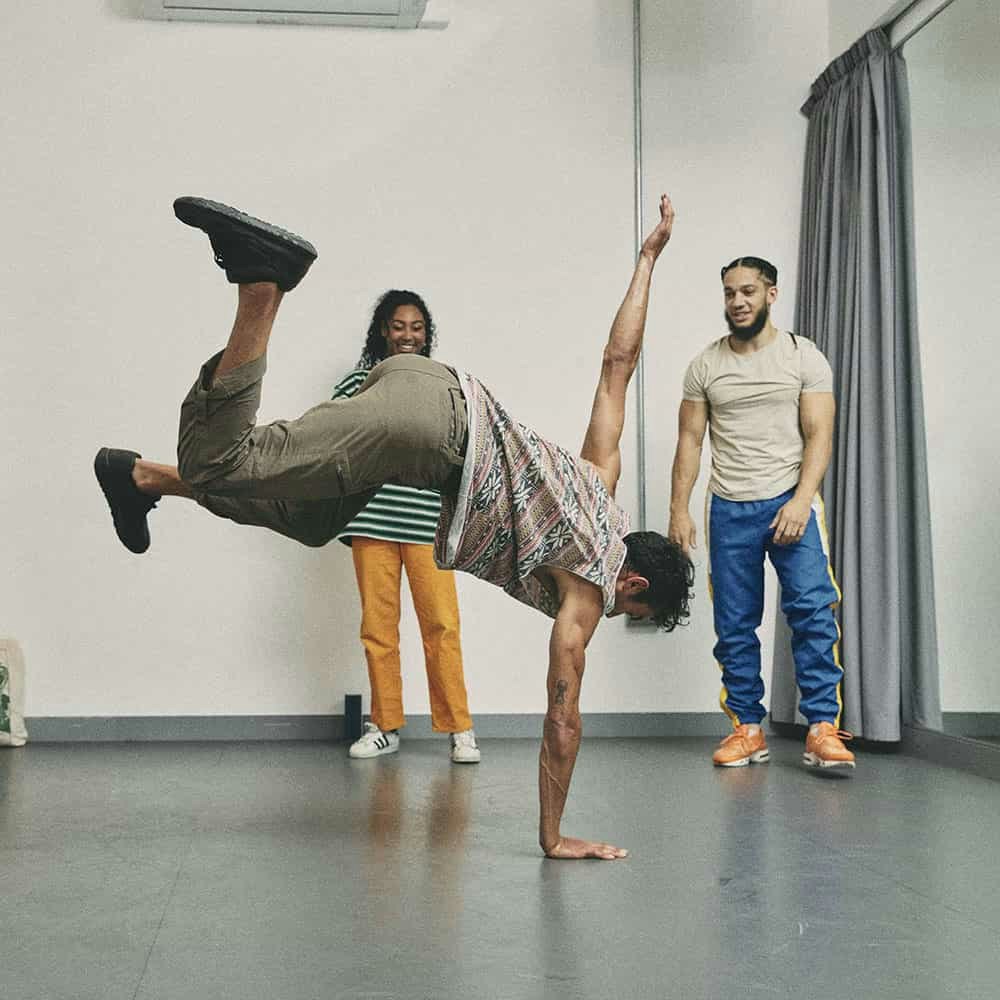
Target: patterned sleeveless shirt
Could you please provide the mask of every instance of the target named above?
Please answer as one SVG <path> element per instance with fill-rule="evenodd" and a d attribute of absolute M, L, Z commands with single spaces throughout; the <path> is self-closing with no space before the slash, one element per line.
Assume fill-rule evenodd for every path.
<path fill-rule="evenodd" d="M 558 567 L 597 585 L 602 592 L 605 615 L 614 609 L 616 579 L 625 561 L 626 549 L 623 539 L 630 529 L 629 516 L 614 502 L 594 466 L 546 440 L 511 417 L 476 378 L 458 372 L 467 405 L 469 435 L 458 496 L 444 494 L 435 543 L 435 558 L 439 567 L 464 571 L 502 588 L 506 593 L 554 618 L 559 610 L 557 600 L 532 573 L 540 567 Z"/>

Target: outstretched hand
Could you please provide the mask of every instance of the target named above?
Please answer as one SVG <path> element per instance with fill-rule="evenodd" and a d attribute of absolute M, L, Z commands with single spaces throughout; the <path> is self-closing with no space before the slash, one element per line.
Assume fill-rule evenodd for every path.
<path fill-rule="evenodd" d="M 655 260 L 671 237 L 675 213 L 669 195 L 663 194 L 659 202 L 660 219 L 659 223 L 647 237 L 642 245 L 641 252 Z"/>
<path fill-rule="evenodd" d="M 559 841 L 551 848 L 545 851 L 547 857 L 554 859 L 587 859 L 614 860 L 623 858 L 628 855 L 628 851 L 609 844 L 598 842 L 591 842 L 575 838 L 565 837 L 560 837 Z"/>

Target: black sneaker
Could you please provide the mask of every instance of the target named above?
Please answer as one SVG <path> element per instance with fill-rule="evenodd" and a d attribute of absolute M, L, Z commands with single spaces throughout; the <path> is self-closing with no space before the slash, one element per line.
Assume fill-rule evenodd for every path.
<path fill-rule="evenodd" d="M 135 485 L 131 474 L 136 460 L 142 456 L 132 451 L 101 447 L 95 458 L 94 467 L 98 481 L 110 507 L 116 532 L 123 544 L 133 553 L 140 554 L 146 551 L 151 543 L 147 522 L 147 514 L 155 506 L 161 496 L 142 493 Z"/>
<path fill-rule="evenodd" d="M 300 282 L 317 256 L 317 252 L 311 243 L 296 235 L 245 214 L 230 206 L 196 197 L 182 197 L 175 200 L 173 206 L 176 217 L 184 223 L 204 231 L 209 236 L 217 264 L 224 269 L 230 283 L 275 282 L 282 291 L 290 291 Z"/>

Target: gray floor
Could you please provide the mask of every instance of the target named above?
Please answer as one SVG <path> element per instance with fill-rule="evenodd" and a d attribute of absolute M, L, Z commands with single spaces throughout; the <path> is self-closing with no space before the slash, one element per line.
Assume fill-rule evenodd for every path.
<path fill-rule="evenodd" d="M 579 761 L 563 832 L 618 841 L 633 852 L 623 863 L 548 863 L 536 850 L 536 744 L 530 740 L 485 741 L 481 766 L 451 766 L 443 741 L 410 741 L 397 757 L 350 762 L 339 744 L 36 745 L 0 752 L 0 995 L 21 1000 L 160 1000 L 269 997 L 279 1000 L 392 1000 L 396 998 L 721 998 L 725 997 L 996 998 L 1000 964 L 1000 784 L 903 756 L 867 754 L 853 778 L 822 776 L 799 767 L 800 743 L 773 738 L 770 765 L 721 771 L 707 764 L 710 741 L 586 741 Z"/>

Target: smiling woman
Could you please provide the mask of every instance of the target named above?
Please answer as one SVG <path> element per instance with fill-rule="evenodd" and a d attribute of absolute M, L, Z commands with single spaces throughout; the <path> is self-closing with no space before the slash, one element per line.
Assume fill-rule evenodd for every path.
<path fill-rule="evenodd" d="M 384 293 L 375 305 L 358 368 L 347 377 L 367 375 L 368 371 L 381 361 L 401 353 L 416 353 L 430 358 L 433 349 L 436 331 L 429 309 L 421 296 L 412 291 L 392 289 Z M 353 392 L 346 392 L 339 395 L 353 395 Z"/>
<path fill-rule="evenodd" d="M 457 595 L 453 572 L 436 568 L 432 548 L 441 506 L 439 493 L 390 483 L 384 487 L 336 537 L 352 548 L 362 610 L 361 638 L 365 651 L 371 687 L 371 719 L 361 737 L 349 748 L 351 757 L 368 758 L 396 752 L 399 747 L 398 731 L 404 724 L 399 636 L 401 576 L 405 568 L 424 645 L 433 730 L 451 733 L 451 758 L 458 763 L 475 763 L 481 759 L 468 709 L 461 651 Z M 415 353 L 429 358 L 434 343 L 435 329 L 431 314 L 422 297 L 412 291 L 391 289 L 382 295 L 375 306 L 358 366 L 334 388 L 333 399 L 351 397 L 361 389 L 373 367 L 388 358 Z"/>

